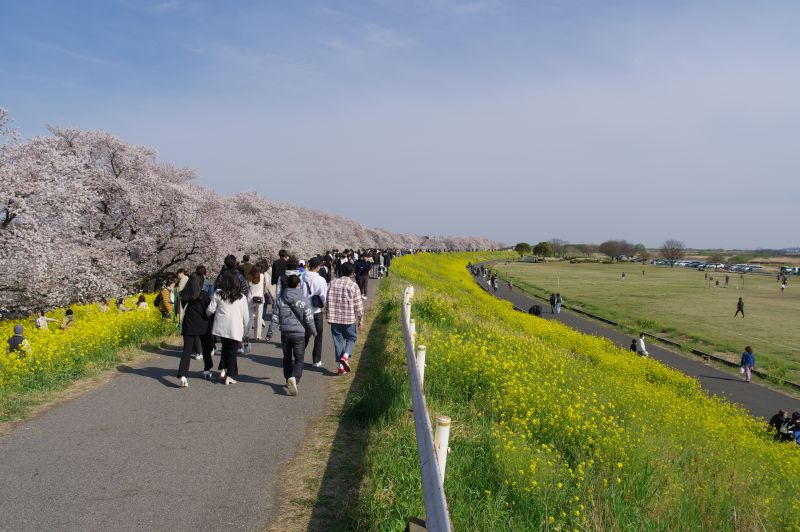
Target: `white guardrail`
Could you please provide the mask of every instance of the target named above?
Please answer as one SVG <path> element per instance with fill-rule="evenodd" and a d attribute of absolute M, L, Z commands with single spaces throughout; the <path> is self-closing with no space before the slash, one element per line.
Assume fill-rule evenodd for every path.
<path fill-rule="evenodd" d="M 451 532 L 452 528 L 447 502 L 443 487 L 448 448 L 450 417 L 437 416 L 435 435 L 432 429 L 423 389 L 426 346 L 418 346 L 415 353 L 415 343 L 416 339 L 415 322 L 411 318 L 411 299 L 415 293 L 412 285 L 404 290 L 402 310 L 403 332 L 406 350 L 416 436 L 420 461 L 427 530 L 437 532 Z"/>

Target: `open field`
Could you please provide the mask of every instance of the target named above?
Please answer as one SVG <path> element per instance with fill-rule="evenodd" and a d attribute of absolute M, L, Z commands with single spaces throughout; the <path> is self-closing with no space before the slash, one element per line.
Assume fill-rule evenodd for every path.
<path fill-rule="evenodd" d="M 704 279 L 704 272 L 689 269 L 630 264 L 573 264 L 558 262 L 532 264 L 512 262 L 507 265 L 500 263 L 496 267 L 502 277 L 510 277 L 516 287 L 538 295 L 560 292 L 566 303 L 616 321 L 631 328 L 659 334 L 737 360 L 745 345 L 752 345 L 757 356 L 757 367 L 777 376 L 800 383 L 800 277 L 790 277 L 786 291 L 782 294 L 774 276 L 747 274 L 742 278 L 737 274 L 730 274 L 730 287 L 723 288 L 726 273 L 710 272 L 713 282 Z M 744 297 L 746 318 L 733 318 L 738 297 Z M 621 272 L 626 272 L 625 282 L 621 281 Z M 715 287 L 716 278 L 720 280 L 720 288 Z"/>

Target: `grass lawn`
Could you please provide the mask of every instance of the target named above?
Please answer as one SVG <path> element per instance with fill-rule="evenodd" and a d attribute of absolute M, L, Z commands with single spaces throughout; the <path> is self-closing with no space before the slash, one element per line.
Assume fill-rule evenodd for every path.
<path fill-rule="evenodd" d="M 633 329 L 657 333 L 736 360 L 746 345 L 752 345 L 757 357 L 757 367 L 774 375 L 800 383 L 800 278 L 791 276 L 783 294 L 774 276 L 745 274 L 742 281 L 739 274 L 731 273 L 729 287 L 724 289 L 725 273 L 707 272 L 715 279 L 711 283 L 704 278 L 705 272 L 690 269 L 631 264 L 571 264 L 563 262 L 540 263 L 536 264 L 514 262 L 495 266 L 502 278 L 510 277 L 516 287 L 538 295 L 560 292 L 566 303 L 613 320 Z M 738 297 L 744 297 L 746 318 L 734 317 Z M 626 272 L 625 281 L 621 280 L 621 272 Z M 720 279 L 720 288 L 715 287 L 716 279 Z"/>

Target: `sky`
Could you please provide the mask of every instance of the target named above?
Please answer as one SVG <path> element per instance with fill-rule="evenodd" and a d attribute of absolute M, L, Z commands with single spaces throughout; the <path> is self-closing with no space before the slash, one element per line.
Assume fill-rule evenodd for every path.
<path fill-rule="evenodd" d="M 680 239 L 688 246 L 714 249 L 800 246 L 796 228 L 800 202 L 800 2 L 535 0 L 212 1 L 208 0 L 0 0 L 0 106 L 7 107 L 24 137 L 45 134 L 47 124 L 110 131 L 128 141 L 158 148 L 162 160 L 197 169 L 197 181 L 225 194 L 254 190 L 269 198 L 348 216 L 369 226 L 428 235 L 479 235 L 510 243 L 558 238 L 579 244 L 619 238 L 657 248 L 665 239 Z"/>

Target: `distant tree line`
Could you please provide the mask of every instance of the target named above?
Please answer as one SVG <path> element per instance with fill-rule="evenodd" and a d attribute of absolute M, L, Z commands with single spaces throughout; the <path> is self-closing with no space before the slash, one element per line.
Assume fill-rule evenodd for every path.
<path fill-rule="evenodd" d="M 602 253 L 612 260 L 616 260 L 622 257 L 630 257 L 637 256 L 646 260 L 651 258 L 651 253 L 643 243 L 634 244 L 623 239 L 608 240 L 598 244 L 574 244 L 558 238 L 554 238 L 547 241 L 542 241 L 534 245 L 524 242 L 517 243 L 514 249 L 521 257 L 528 254 L 532 254 L 541 257 L 553 257 L 566 258 L 582 256 L 590 256 L 596 253 Z M 658 255 L 667 260 L 676 261 L 681 259 L 685 256 L 686 250 L 684 243 L 678 240 L 670 239 L 664 242 L 658 251 Z"/>

